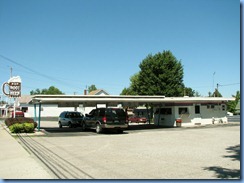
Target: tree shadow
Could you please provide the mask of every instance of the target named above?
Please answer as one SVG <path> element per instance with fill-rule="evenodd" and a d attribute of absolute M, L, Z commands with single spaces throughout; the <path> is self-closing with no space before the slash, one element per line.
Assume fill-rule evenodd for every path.
<path fill-rule="evenodd" d="M 233 162 L 234 161 L 240 161 L 240 145 L 235 145 L 237 146 L 231 146 L 225 149 L 228 151 L 226 152 L 233 153 L 235 154 L 230 155 L 222 156 L 226 158 L 231 158 Z"/>
<path fill-rule="evenodd" d="M 231 169 L 225 168 L 218 166 L 213 166 L 209 167 L 205 167 L 204 170 L 213 171 L 214 171 L 217 177 L 217 178 L 224 179 L 229 179 L 233 178 L 236 179 L 240 179 L 240 175 L 241 175 L 240 169 Z M 222 157 L 224 158 L 231 158 L 233 162 L 234 161 L 240 161 L 240 145 L 234 145 L 236 146 L 231 146 L 227 148 L 226 149 L 227 152 L 231 154 L 230 155 L 226 155 Z"/>
<path fill-rule="evenodd" d="M 213 171 L 216 173 L 217 178 L 224 179 L 232 179 L 232 178 L 236 179 L 240 179 L 240 170 L 235 169 L 231 169 L 223 168 L 219 166 L 212 166 L 214 167 L 210 167 L 204 168 L 204 170 Z"/>

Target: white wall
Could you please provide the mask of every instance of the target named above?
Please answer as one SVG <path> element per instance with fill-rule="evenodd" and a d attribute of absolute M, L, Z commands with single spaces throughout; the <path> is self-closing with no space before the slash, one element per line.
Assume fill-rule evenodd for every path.
<path fill-rule="evenodd" d="M 76 108 L 74 107 L 58 107 L 58 105 L 56 104 L 42 104 L 41 107 L 41 117 L 57 117 L 59 116 L 61 112 L 66 111 L 76 111 L 80 112 L 85 115 L 86 114 L 91 113 L 89 112 L 97 107 L 82 107 L 84 106 L 82 105 L 78 105 L 80 106 Z M 28 111 L 25 113 L 25 117 L 34 117 L 34 105 L 22 104 L 21 107 L 28 107 Z M 38 116 L 39 109 L 39 105 L 36 105 L 36 115 Z M 97 104 L 98 109 L 100 107 L 106 107 L 106 105 L 104 104 Z"/>
<path fill-rule="evenodd" d="M 206 105 L 196 104 L 200 106 L 200 113 L 198 114 L 195 113 L 195 104 L 191 105 L 193 106 L 165 106 L 161 108 L 170 108 L 172 112 L 173 113 L 169 114 L 154 115 L 154 124 L 157 125 L 161 125 L 166 126 L 170 126 L 175 125 L 175 121 L 178 117 L 182 119 L 182 125 L 184 126 L 193 125 L 197 125 L 212 124 L 214 119 L 214 123 L 218 123 L 221 122 L 226 123 L 228 122 L 227 117 L 227 110 L 226 112 L 227 106 L 224 104 L 216 104 L 211 106 L 211 105 Z M 187 112 L 184 114 L 179 114 L 180 107 L 181 109 L 186 108 Z M 155 113 L 156 109 L 154 109 Z"/>
<path fill-rule="evenodd" d="M 41 117 L 57 117 L 59 116 L 61 112 L 66 111 L 74 111 L 75 109 L 74 107 L 58 107 L 58 105 L 54 104 L 42 104 L 41 107 Z M 28 111 L 25 113 L 25 117 L 34 117 L 34 105 L 21 105 L 21 107 L 28 107 Z M 38 117 L 39 113 L 39 105 L 37 105 L 36 108 L 36 114 Z M 79 108 L 76 108 L 78 109 L 76 110 L 80 112 L 82 111 L 79 111 Z"/>

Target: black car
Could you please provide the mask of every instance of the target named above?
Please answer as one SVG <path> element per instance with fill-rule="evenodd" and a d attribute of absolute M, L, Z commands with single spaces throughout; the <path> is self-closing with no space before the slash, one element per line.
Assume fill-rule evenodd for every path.
<path fill-rule="evenodd" d="M 111 129 L 115 130 L 119 133 L 123 133 L 123 129 L 124 130 L 128 128 L 128 123 L 127 114 L 123 109 L 119 108 L 98 108 L 93 110 L 88 114 L 86 114 L 85 121 L 84 125 L 85 124 L 84 128 L 96 129 L 97 134 L 98 133 L 102 133 L 105 129 Z"/>
<path fill-rule="evenodd" d="M 67 126 L 71 128 L 73 127 L 82 126 L 84 125 L 84 115 L 79 112 L 73 111 L 65 111 L 60 114 L 58 124 L 59 124 L 59 128 L 62 128 L 63 126 Z"/>

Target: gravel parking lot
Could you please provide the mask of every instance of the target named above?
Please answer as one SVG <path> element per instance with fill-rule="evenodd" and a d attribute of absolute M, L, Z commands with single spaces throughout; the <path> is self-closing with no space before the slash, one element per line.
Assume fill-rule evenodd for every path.
<path fill-rule="evenodd" d="M 92 131 L 83 132 L 79 131 L 54 133 L 50 132 L 47 135 L 35 137 L 22 137 L 23 140 L 30 143 L 41 154 L 47 154 L 47 158 L 43 157 L 45 162 L 54 162 L 56 168 L 48 169 L 49 173 L 55 178 L 84 179 L 211 179 L 240 178 L 240 125 L 226 125 L 218 126 L 214 125 L 209 127 L 187 128 L 165 128 L 148 130 L 126 131 L 122 134 L 115 134 L 111 133 L 101 134 L 97 134 Z M 64 178 L 61 174 L 65 174 Z M 72 130 L 67 128 L 66 130 Z"/>

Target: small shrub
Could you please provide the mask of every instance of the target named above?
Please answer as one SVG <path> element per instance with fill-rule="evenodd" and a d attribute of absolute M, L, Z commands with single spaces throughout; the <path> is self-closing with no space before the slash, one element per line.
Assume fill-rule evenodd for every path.
<path fill-rule="evenodd" d="M 8 127 L 14 124 L 19 123 L 19 124 L 26 123 L 30 123 L 34 124 L 34 128 L 38 127 L 37 126 L 37 123 L 35 122 L 34 121 L 32 118 L 20 117 L 16 117 L 18 118 L 9 118 L 5 119 L 5 123 L 7 127 Z"/>
<path fill-rule="evenodd" d="M 13 133 L 19 133 L 24 132 L 23 125 L 24 124 L 15 123 L 17 124 L 14 124 L 10 126 L 9 127 L 10 132 Z"/>
<path fill-rule="evenodd" d="M 10 126 L 9 127 L 10 132 L 13 133 L 33 133 L 34 131 L 34 124 L 32 123 L 16 123 Z"/>
<path fill-rule="evenodd" d="M 34 131 L 34 124 L 32 123 L 23 123 L 23 129 L 25 133 L 33 133 Z"/>

